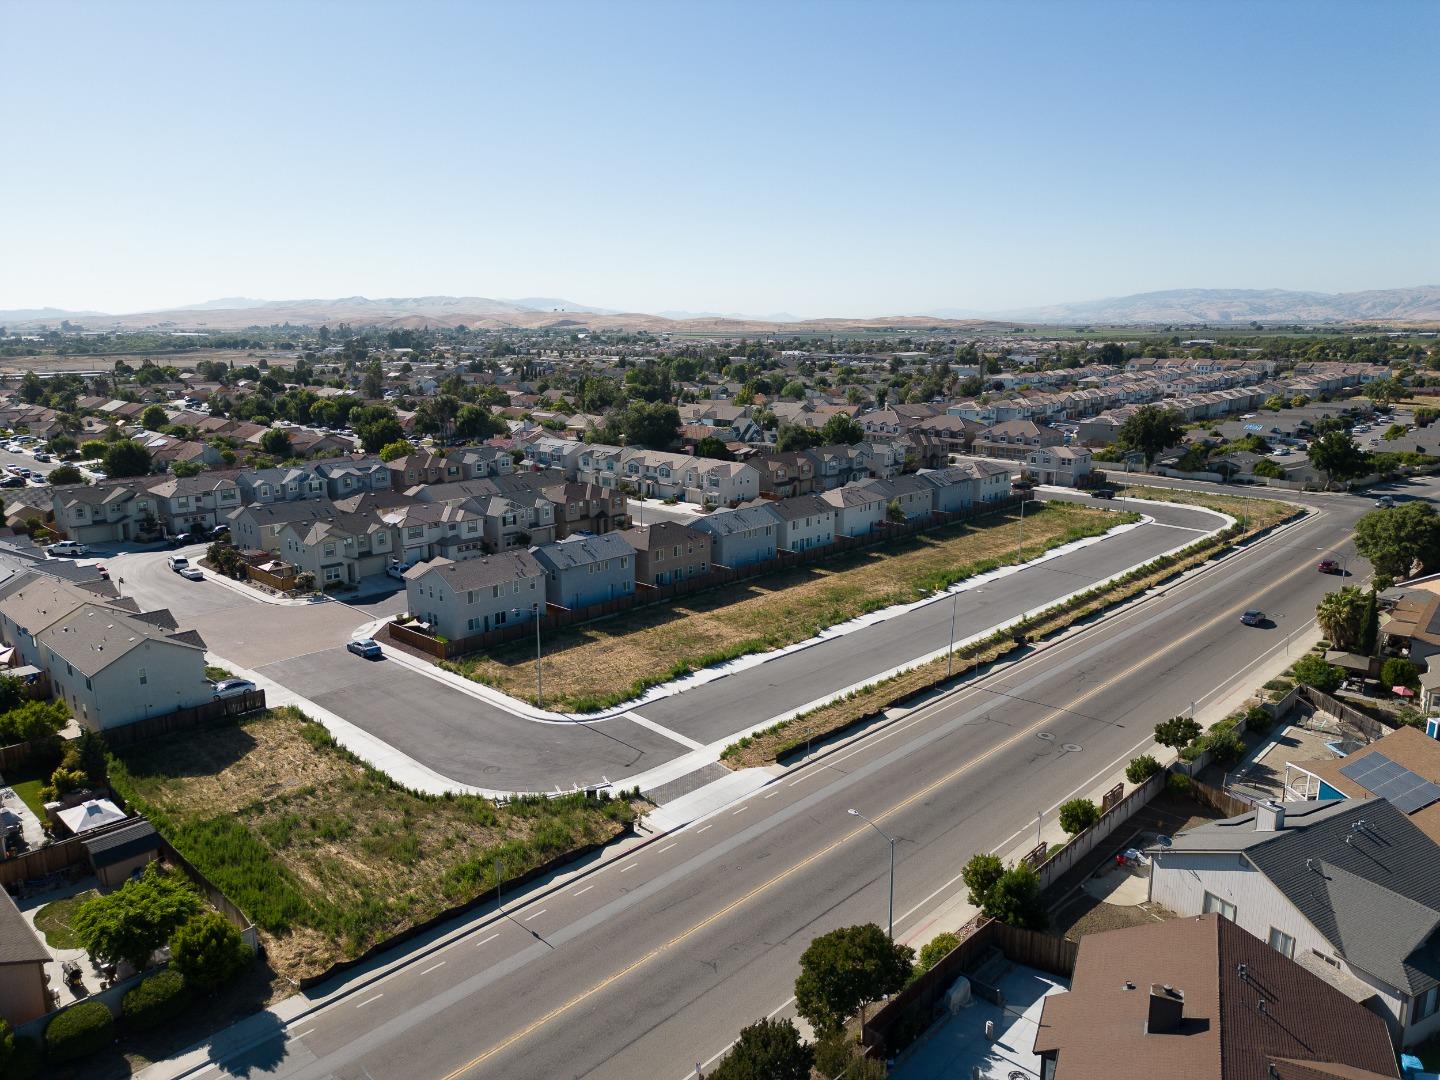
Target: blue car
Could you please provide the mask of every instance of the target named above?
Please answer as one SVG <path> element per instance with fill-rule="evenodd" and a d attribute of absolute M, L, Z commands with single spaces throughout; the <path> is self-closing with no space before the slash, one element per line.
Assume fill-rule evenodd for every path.
<path fill-rule="evenodd" d="M 373 638 L 354 639 L 346 644 L 347 650 L 363 658 L 370 659 L 378 659 L 384 655 L 381 647 Z"/>

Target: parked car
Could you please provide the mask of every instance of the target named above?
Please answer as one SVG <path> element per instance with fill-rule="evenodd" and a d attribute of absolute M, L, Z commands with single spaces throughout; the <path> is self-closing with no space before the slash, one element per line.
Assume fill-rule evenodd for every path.
<path fill-rule="evenodd" d="M 44 549 L 47 555 L 54 557 L 83 557 L 87 552 L 86 546 L 74 541 L 66 540 L 50 544 Z"/>
<path fill-rule="evenodd" d="M 399 580 L 404 580 L 405 572 L 413 566 L 413 563 L 400 563 L 396 562 L 389 565 L 386 570 L 387 575 Z"/>
<path fill-rule="evenodd" d="M 198 567 L 191 566 L 177 571 L 181 576 L 192 581 L 199 581 L 204 580 L 204 572 Z"/>
<path fill-rule="evenodd" d="M 13 475 L 7 475 L 0 479 L 0 487 L 6 488 L 25 487 L 27 482 L 21 477 Z"/>
<path fill-rule="evenodd" d="M 196 532 L 183 532 L 169 538 L 169 545 L 172 547 L 178 547 L 187 546 L 191 544 L 202 542 L 204 537 Z"/>
<path fill-rule="evenodd" d="M 1384 495 L 1375 501 L 1376 508 L 1391 508 L 1395 505 L 1392 497 L 1388 495 Z"/>
<path fill-rule="evenodd" d="M 102 580 L 108 580 L 111 578 L 107 567 L 103 565 L 97 564 L 93 567 L 95 571 Z"/>
<path fill-rule="evenodd" d="M 34 456 L 37 462 L 42 462 L 47 463 L 53 460 L 52 456 L 50 453 L 42 451 L 37 451 Z"/>
<path fill-rule="evenodd" d="M 380 645 L 371 638 L 350 640 L 345 647 L 350 652 L 365 659 L 377 659 L 383 656 L 383 651 Z"/>
<path fill-rule="evenodd" d="M 1326 574 L 1331 574 L 1335 573 L 1340 569 L 1340 565 L 1336 560 L 1330 559 L 1323 559 L 1317 563 L 1317 571 Z"/>
<path fill-rule="evenodd" d="M 213 698 L 217 700 L 242 696 L 246 693 L 256 690 L 256 686 L 252 681 L 240 678 L 227 678 L 216 683 L 214 687 Z"/>
<path fill-rule="evenodd" d="M 1115 496 L 1115 490 L 1108 488 L 1100 488 L 1095 490 L 1091 493 L 1093 498 L 1104 500 L 1112 500 Z"/>
<path fill-rule="evenodd" d="M 182 572 L 190 566 L 188 560 L 185 556 L 173 555 L 167 558 L 167 564 L 170 569 L 175 572 Z"/>
<path fill-rule="evenodd" d="M 1258 609 L 1249 609 L 1244 612 L 1240 618 L 1243 625 L 1254 627 L 1259 627 L 1263 625 L 1266 619 L 1264 612 Z"/>
<path fill-rule="evenodd" d="M 217 540 L 222 538 L 226 538 L 230 535 L 231 528 L 228 523 L 222 523 L 216 525 L 211 531 L 211 538 Z"/>

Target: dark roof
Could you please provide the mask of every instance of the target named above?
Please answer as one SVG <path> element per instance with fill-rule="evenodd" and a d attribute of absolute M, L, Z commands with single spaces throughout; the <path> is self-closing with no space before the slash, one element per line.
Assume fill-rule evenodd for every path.
<path fill-rule="evenodd" d="M 787 520 L 795 520 L 815 516 L 829 517 L 834 515 L 836 507 L 817 495 L 799 495 L 767 503 L 768 507 Z"/>
<path fill-rule="evenodd" d="M 52 959 L 34 931 L 26 921 L 5 889 L 0 888 L 0 965 L 45 962 Z"/>
<path fill-rule="evenodd" d="M 1258 832 L 1254 812 L 1198 826 L 1174 837 L 1169 851 L 1232 851 L 1243 854 L 1345 958 L 1350 965 L 1413 994 L 1440 982 L 1440 956 L 1432 939 L 1440 925 L 1440 876 L 1434 872 L 1440 848 L 1404 814 L 1383 799 L 1286 803 L 1283 829 Z"/>
<path fill-rule="evenodd" d="M 1270 1064 L 1284 1080 L 1311 1080 L 1315 1077 L 1394 1078 L 1399 1075 L 1389 1033 L 1383 1019 L 1227 919 L 1211 914 L 1094 934 L 1082 937 L 1070 992 L 1046 997 L 1034 1044 L 1035 1052 L 1056 1051 L 1056 1080 L 1122 1079 L 1173 1076 L 1196 1080 L 1248 1080 L 1270 1076 Z M 1163 1031 L 1159 1019 L 1152 1027 L 1152 998 L 1183 1000 L 1177 1025 Z"/>
<path fill-rule="evenodd" d="M 145 818 L 139 818 L 96 836 L 83 838 L 83 844 L 93 864 L 96 868 L 115 864 L 147 851 L 158 850 L 159 838 L 153 826 Z"/>

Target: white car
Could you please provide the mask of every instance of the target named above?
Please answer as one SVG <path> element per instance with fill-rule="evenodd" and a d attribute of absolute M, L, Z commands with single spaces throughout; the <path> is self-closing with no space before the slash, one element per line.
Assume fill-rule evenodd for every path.
<path fill-rule="evenodd" d="M 405 574 L 407 570 L 413 567 L 414 563 L 393 563 L 388 566 L 386 571 L 387 575 L 398 580 L 404 580 Z"/>
<path fill-rule="evenodd" d="M 198 567 L 187 567 L 178 571 L 182 577 L 192 581 L 200 581 L 204 580 L 204 572 Z"/>
<path fill-rule="evenodd" d="M 66 540 L 50 544 L 44 549 L 47 555 L 54 557 L 83 557 L 87 552 L 86 546 L 74 541 Z"/>
<path fill-rule="evenodd" d="M 187 557 L 179 555 L 172 555 L 168 557 L 167 562 L 168 568 L 177 573 L 185 571 L 189 566 L 189 562 Z"/>
<path fill-rule="evenodd" d="M 215 700 L 242 696 L 246 693 L 258 689 L 252 681 L 239 678 L 228 678 L 215 683 L 213 695 Z"/>

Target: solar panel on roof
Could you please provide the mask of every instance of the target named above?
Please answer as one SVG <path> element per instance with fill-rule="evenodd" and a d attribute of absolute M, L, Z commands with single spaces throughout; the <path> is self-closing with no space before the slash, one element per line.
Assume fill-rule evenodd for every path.
<path fill-rule="evenodd" d="M 1378 752 L 1373 752 L 1345 764 L 1340 770 L 1341 774 L 1371 791 L 1369 781 L 1378 778 L 1373 775 L 1386 766 L 1393 766 L 1393 762 L 1384 755 Z"/>
<path fill-rule="evenodd" d="M 1344 765 L 1339 772 L 1372 794 L 1386 799 L 1403 813 L 1411 814 L 1440 799 L 1440 787 L 1378 752 L 1373 752 Z"/>
<path fill-rule="evenodd" d="M 1440 786 L 1428 781 L 1424 782 L 1401 797 L 1391 801 L 1396 808 L 1407 814 L 1411 814 L 1440 800 Z"/>

